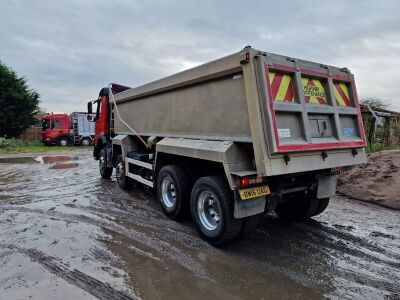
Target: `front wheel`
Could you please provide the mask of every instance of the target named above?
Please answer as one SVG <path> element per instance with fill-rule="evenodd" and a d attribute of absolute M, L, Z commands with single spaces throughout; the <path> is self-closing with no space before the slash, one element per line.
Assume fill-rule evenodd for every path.
<path fill-rule="evenodd" d="M 233 218 L 233 209 L 234 201 L 232 192 L 227 185 L 221 178 L 214 176 L 207 177 L 203 177 L 197 180 L 192 190 L 191 201 L 191 209 L 192 217 L 201 236 L 210 243 L 214 245 L 220 245 L 234 240 L 239 234 L 242 228 L 242 220 Z"/>
<path fill-rule="evenodd" d="M 113 168 L 107 167 L 107 162 L 106 151 L 104 148 L 100 150 L 99 159 L 99 170 L 102 178 L 108 179 L 110 178 L 112 174 Z"/>
<path fill-rule="evenodd" d="M 69 140 L 65 137 L 61 137 L 58 141 L 59 146 L 64 146 L 62 147 L 68 146 L 69 142 Z"/>
<path fill-rule="evenodd" d="M 86 138 L 82 139 L 81 145 L 83 146 L 87 146 L 91 145 L 91 140 L 89 138 Z"/>

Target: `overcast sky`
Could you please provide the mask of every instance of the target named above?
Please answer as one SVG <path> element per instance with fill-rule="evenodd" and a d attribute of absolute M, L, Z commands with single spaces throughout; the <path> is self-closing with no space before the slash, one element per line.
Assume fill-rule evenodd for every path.
<path fill-rule="evenodd" d="M 370 96 L 380 97 L 388 101 L 393 108 L 400 111 L 400 1 L 295 1 L 205 1 L 184 1 L 84 0 L 55 1 L 51 0 L 20 1 L 2 0 L 0 4 L 0 59 L 20 75 L 25 76 L 32 87 L 38 90 L 41 96 L 41 106 L 48 111 L 85 111 L 87 100 L 96 99 L 100 88 L 112 82 L 134 87 L 199 64 L 235 52 L 248 45 L 261 50 L 348 68 L 355 74 L 360 98 Z"/>

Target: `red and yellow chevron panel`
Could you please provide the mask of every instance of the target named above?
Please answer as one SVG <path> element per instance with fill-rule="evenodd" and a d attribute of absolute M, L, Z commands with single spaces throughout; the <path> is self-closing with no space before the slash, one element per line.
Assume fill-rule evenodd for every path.
<path fill-rule="evenodd" d="M 306 103 L 319 105 L 320 104 L 327 104 L 326 95 L 324 87 L 321 81 L 320 80 L 306 77 L 302 77 L 302 81 L 303 91 Z"/>
<path fill-rule="evenodd" d="M 341 83 L 338 82 L 334 83 L 334 92 L 337 106 L 351 106 L 351 103 L 349 95 L 349 91 L 347 86 L 345 83 Z"/>
<path fill-rule="evenodd" d="M 293 87 L 292 78 L 290 75 L 282 74 L 284 73 L 269 72 L 269 76 L 270 86 L 272 94 L 272 97 L 274 101 L 290 102 L 294 102 L 294 92 Z"/>

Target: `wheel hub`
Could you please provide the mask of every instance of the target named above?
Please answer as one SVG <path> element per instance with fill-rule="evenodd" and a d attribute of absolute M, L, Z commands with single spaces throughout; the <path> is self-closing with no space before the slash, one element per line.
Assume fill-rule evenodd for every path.
<path fill-rule="evenodd" d="M 99 166 L 100 170 L 103 170 L 105 165 L 105 160 L 104 156 L 100 156 L 99 159 Z"/>
<path fill-rule="evenodd" d="M 209 191 L 204 191 L 199 194 L 197 204 L 197 208 L 200 221 L 205 228 L 209 230 L 215 230 L 219 226 L 221 214 L 220 216 L 220 210 L 219 206 L 217 202 L 217 198 L 215 194 Z"/>
<path fill-rule="evenodd" d="M 118 181 L 121 181 L 123 179 L 124 173 L 123 163 L 121 162 L 117 165 L 116 170 L 116 176 Z"/>
<path fill-rule="evenodd" d="M 171 208 L 175 205 L 176 201 L 176 193 L 174 184 L 172 179 L 168 176 L 167 176 L 163 178 L 161 188 L 161 195 L 162 201 L 165 206 L 169 208 Z"/>

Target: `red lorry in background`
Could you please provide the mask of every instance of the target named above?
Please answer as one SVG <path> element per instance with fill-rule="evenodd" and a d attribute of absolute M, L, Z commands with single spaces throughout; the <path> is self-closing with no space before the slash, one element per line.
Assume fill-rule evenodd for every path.
<path fill-rule="evenodd" d="M 88 113 L 74 112 L 69 115 L 64 113 L 51 113 L 47 114 L 42 117 L 42 142 L 47 145 L 56 144 L 62 146 L 66 146 L 70 144 L 79 145 L 91 145 L 94 135 L 94 123 L 88 120 Z"/>

